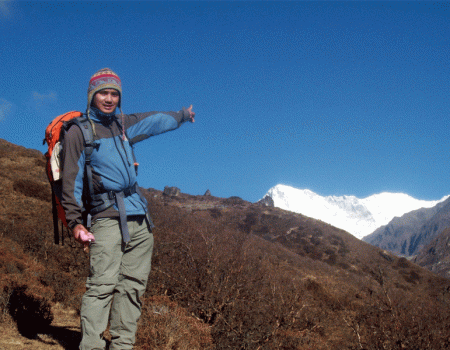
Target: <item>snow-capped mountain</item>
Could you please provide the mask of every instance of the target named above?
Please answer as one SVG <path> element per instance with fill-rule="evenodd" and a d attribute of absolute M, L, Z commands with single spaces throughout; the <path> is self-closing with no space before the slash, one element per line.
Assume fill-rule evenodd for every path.
<path fill-rule="evenodd" d="M 388 223 L 395 217 L 401 216 L 406 213 L 421 208 L 430 208 L 443 201 L 450 196 L 446 196 L 439 200 L 431 201 L 419 200 L 402 193 L 382 193 L 373 195 L 366 198 L 360 199 L 354 196 L 330 196 L 324 197 L 306 189 L 299 189 L 284 185 L 279 184 L 270 189 L 266 195 L 272 198 L 276 207 L 302 214 L 320 220 L 347 231 L 360 239 L 365 236 L 371 233 L 379 227 Z"/>

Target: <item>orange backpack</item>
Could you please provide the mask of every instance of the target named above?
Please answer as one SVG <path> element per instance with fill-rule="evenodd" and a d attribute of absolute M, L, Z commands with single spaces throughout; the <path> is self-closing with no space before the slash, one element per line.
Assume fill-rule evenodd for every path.
<path fill-rule="evenodd" d="M 71 121 L 82 116 L 83 114 L 77 111 L 71 111 L 54 118 L 52 122 L 47 127 L 45 131 L 45 139 L 43 140 L 43 144 L 47 143 L 48 147 L 48 151 L 44 154 L 47 160 L 46 165 L 47 176 L 51 185 L 52 193 L 52 207 L 54 230 L 54 239 L 56 244 L 59 244 L 58 219 L 60 219 L 63 225 L 67 227 L 65 212 L 61 204 L 62 181 L 61 174 L 60 155 L 62 148 L 61 144 L 64 130 Z"/>

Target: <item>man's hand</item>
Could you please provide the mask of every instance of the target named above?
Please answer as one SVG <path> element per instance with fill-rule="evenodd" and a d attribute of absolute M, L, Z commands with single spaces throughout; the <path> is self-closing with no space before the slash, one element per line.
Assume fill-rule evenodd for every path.
<path fill-rule="evenodd" d="M 189 108 L 187 108 L 188 113 L 189 111 L 190 117 L 190 122 L 194 123 L 195 121 L 195 114 L 192 110 L 193 106 L 191 104 Z"/>
<path fill-rule="evenodd" d="M 79 224 L 75 226 L 75 227 L 72 231 L 73 237 L 74 235 L 75 240 L 84 245 L 84 250 L 86 253 L 89 249 L 89 243 L 95 241 L 95 239 L 94 235 L 87 230 L 83 225 Z"/>

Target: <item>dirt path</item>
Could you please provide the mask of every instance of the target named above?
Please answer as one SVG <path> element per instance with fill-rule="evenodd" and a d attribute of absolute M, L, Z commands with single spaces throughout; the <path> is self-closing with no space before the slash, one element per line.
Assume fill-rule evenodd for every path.
<path fill-rule="evenodd" d="M 66 309 L 57 304 L 52 308 L 54 316 L 54 320 L 46 332 L 38 334 L 37 339 L 29 339 L 21 335 L 15 326 L 12 322 L 2 326 L 0 337 L 0 350 L 77 350 L 80 339 L 80 333 L 79 318 L 75 311 Z"/>

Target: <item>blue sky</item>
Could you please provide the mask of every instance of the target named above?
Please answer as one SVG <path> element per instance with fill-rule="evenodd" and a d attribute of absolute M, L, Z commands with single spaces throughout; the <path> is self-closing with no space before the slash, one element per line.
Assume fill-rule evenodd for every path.
<path fill-rule="evenodd" d="M 258 201 L 273 186 L 280 183 L 311 190 L 322 195 L 354 195 L 360 198 L 385 191 L 406 193 L 418 199 L 438 199 L 450 193 L 450 3 L 444 2 L 112 2 L 79 1 L 46 2 L 0 1 L 0 137 L 14 143 L 45 152 L 42 142 L 45 128 L 53 117 L 70 110 L 85 110 L 89 77 L 100 68 L 109 67 L 121 77 L 123 86 L 122 106 L 125 113 L 177 110 L 192 103 L 197 116 L 194 124 L 183 125 L 179 130 L 152 138 L 135 146 L 140 165 L 139 184 L 161 190 L 167 185 L 179 187 L 183 193 L 202 195 L 208 188 L 213 195 L 221 197 L 237 196 L 250 201 Z"/>

